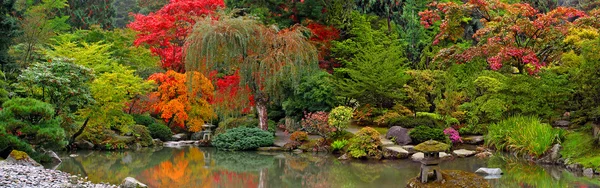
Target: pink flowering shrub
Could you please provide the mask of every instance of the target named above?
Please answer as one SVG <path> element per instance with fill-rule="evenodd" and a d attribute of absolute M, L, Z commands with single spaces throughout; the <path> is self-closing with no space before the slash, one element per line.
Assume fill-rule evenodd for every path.
<path fill-rule="evenodd" d="M 453 143 L 458 143 L 458 142 L 462 143 L 463 142 L 460 136 L 458 131 L 450 127 L 448 127 L 443 131 L 445 135 L 447 135 Z"/>
<path fill-rule="evenodd" d="M 302 126 L 304 130 L 310 133 L 319 135 L 323 137 L 324 138 L 328 137 L 330 134 L 336 131 L 336 128 L 328 124 L 328 120 L 329 114 L 326 112 L 319 111 L 321 112 L 308 113 L 307 112 L 301 122 Z"/>

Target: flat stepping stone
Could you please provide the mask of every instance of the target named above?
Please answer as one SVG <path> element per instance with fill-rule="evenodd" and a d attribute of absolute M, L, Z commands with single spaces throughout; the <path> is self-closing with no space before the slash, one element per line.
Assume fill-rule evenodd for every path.
<path fill-rule="evenodd" d="M 469 157 L 476 154 L 478 152 L 464 149 L 460 149 L 458 150 L 454 150 L 453 153 L 455 155 L 462 158 L 465 157 Z"/>
<path fill-rule="evenodd" d="M 479 144 L 483 144 L 484 140 L 484 136 L 467 136 L 462 138 L 463 142 L 464 143 L 468 144 L 472 144 L 476 145 Z"/>
<path fill-rule="evenodd" d="M 414 154 L 411 157 L 411 159 L 414 161 L 421 161 L 424 157 L 424 153 L 420 152 L 418 152 Z M 444 152 L 439 152 L 439 155 L 441 159 L 447 158 L 453 156 Z"/>
<path fill-rule="evenodd" d="M 392 159 L 404 159 L 409 157 L 410 153 L 402 147 L 400 146 L 394 145 L 396 146 L 386 146 L 383 148 L 384 156 L 385 158 Z"/>
<path fill-rule="evenodd" d="M 390 140 L 385 138 L 381 138 L 381 140 L 382 146 L 395 145 L 395 143 Z"/>
<path fill-rule="evenodd" d="M 416 146 L 412 145 L 405 145 L 401 147 L 404 147 L 402 148 L 406 150 L 411 154 L 413 154 L 417 152 L 417 151 L 414 150 L 414 147 Z"/>

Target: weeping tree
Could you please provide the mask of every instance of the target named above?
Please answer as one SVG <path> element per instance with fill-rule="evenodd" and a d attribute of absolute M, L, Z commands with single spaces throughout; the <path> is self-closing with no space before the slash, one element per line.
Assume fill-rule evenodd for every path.
<path fill-rule="evenodd" d="M 197 22 L 187 41 L 185 65 L 187 71 L 200 71 L 206 75 L 216 72 L 222 73 L 239 71 L 241 87 L 247 88 L 251 91 L 259 118 L 259 127 L 265 131 L 268 127 L 267 106 L 270 101 L 281 99 L 284 92 L 279 91 L 281 83 L 292 83 L 294 88 L 301 78 L 318 68 L 318 61 L 317 50 L 307 39 L 307 30 L 297 25 L 287 29 L 280 30 L 275 26 L 267 27 L 256 20 L 248 17 L 233 17 L 226 15 L 220 15 L 217 19 L 209 17 Z"/>

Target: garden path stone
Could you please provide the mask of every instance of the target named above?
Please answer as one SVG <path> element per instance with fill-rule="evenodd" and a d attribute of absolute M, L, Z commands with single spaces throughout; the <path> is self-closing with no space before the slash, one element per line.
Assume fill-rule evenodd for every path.
<path fill-rule="evenodd" d="M 460 149 L 458 150 L 454 150 L 453 152 L 456 156 L 461 157 L 469 157 L 476 154 L 478 152 L 464 149 Z"/>
<path fill-rule="evenodd" d="M 285 133 L 285 132 L 278 129 L 275 134 L 275 136 L 274 145 L 279 147 L 283 147 L 286 143 L 290 142 L 290 135 Z"/>

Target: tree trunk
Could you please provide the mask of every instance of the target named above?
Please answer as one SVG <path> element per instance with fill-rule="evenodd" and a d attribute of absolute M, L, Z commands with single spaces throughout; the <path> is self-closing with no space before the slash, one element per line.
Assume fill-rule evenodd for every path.
<path fill-rule="evenodd" d="M 84 130 L 87 126 L 88 122 L 90 118 L 91 117 L 87 117 L 80 129 L 74 134 L 72 136 L 69 141 L 68 146 L 70 147 L 74 143 L 76 138 L 83 133 Z"/>
<path fill-rule="evenodd" d="M 266 102 L 264 99 L 260 99 L 262 100 L 256 100 L 256 108 L 258 113 L 259 123 L 259 128 L 263 130 L 268 130 L 268 118 Z"/>

